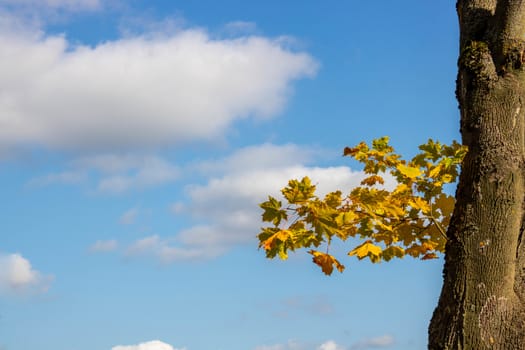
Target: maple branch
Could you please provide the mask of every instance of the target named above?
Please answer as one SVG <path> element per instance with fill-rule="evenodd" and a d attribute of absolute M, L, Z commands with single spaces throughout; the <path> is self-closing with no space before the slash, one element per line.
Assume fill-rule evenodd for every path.
<path fill-rule="evenodd" d="M 458 8 L 477 9 L 481 9 L 486 10 L 492 12 L 494 12 L 495 9 L 498 1 L 496 0 L 458 0 L 457 5 Z"/>
<path fill-rule="evenodd" d="M 495 13 L 498 0 L 457 0 L 457 9 L 460 27 L 460 44 L 461 50 L 470 40 L 484 41 L 487 34 L 488 23 Z"/>
<path fill-rule="evenodd" d="M 525 35 L 525 0 L 499 0 L 496 7 L 494 23 L 499 25 L 495 27 L 496 34 L 499 40 L 506 40 L 510 39 L 515 40 L 521 39 L 522 40 Z"/>
<path fill-rule="evenodd" d="M 438 230 L 446 241 L 448 241 L 448 237 L 447 237 L 446 233 L 443 228 L 435 218 L 431 215 L 430 216 L 431 221 L 435 224 L 438 229 Z"/>

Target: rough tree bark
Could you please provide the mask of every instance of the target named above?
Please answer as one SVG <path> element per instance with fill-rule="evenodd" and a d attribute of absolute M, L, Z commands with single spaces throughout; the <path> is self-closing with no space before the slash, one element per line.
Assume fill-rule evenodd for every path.
<path fill-rule="evenodd" d="M 525 349 L 525 238 L 523 234 L 525 227 L 524 213 L 525 103 L 525 0 L 457 0 L 457 8 L 460 26 L 460 56 L 458 61 L 457 96 L 461 113 L 461 131 L 463 143 L 470 148 L 465 160 L 456 195 L 457 200 L 454 214 L 448 232 L 444 272 L 444 283 L 438 305 L 433 315 L 429 330 L 429 350 L 443 349 L 466 350 L 491 349 L 514 350 Z"/>

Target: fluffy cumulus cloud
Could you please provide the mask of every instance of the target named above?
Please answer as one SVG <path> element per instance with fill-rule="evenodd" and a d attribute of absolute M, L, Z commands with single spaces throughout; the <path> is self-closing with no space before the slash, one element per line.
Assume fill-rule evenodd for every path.
<path fill-rule="evenodd" d="M 337 344 L 337 343 L 331 340 L 329 340 L 322 344 L 318 347 L 318 350 L 345 350 L 346 348 Z"/>
<path fill-rule="evenodd" d="M 0 253 L 0 294 L 7 295 L 27 295 L 41 293 L 47 291 L 53 278 L 52 276 L 44 275 L 33 268 L 29 260 L 28 260 L 18 253 L 10 254 Z"/>
<path fill-rule="evenodd" d="M 214 140 L 222 137 L 226 129 L 235 121 L 246 117 L 271 118 L 281 111 L 291 91 L 291 85 L 294 80 L 314 75 L 318 66 L 315 60 L 306 53 L 293 51 L 282 40 L 256 36 L 247 36 L 224 39 L 213 38 L 203 29 L 181 29 L 173 33 L 131 36 L 90 46 L 72 44 L 62 35 L 50 35 L 37 31 L 3 28 L 0 32 L 0 121 L 0 138 L 3 148 L 31 145 L 41 145 L 52 148 L 83 150 L 108 150 L 137 148 L 147 146 L 175 145 L 191 141 Z M 97 4 L 97 1 L 47 1 L 51 4 Z M 114 179 L 106 185 L 110 187 L 128 186 L 125 179 Z"/>
<path fill-rule="evenodd" d="M 202 171 L 208 178 L 205 184 L 186 186 L 187 198 L 172 205 L 173 214 L 192 218 L 196 224 L 185 229 L 172 236 L 164 237 L 157 235 L 142 238 L 129 246 L 127 252 L 127 256 L 138 256 L 142 255 L 153 256 L 166 263 L 179 260 L 211 258 L 223 254 L 233 246 L 247 243 L 255 244 L 254 237 L 260 227 L 260 212 L 258 204 L 266 199 L 269 194 L 279 196 L 281 188 L 292 178 L 310 177 L 314 183 L 318 183 L 318 191 L 320 195 L 336 189 L 349 190 L 360 183 L 365 174 L 343 166 L 323 168 L 305 165 L 316 155 L 314 151 L 293 145 L 279 145 L 265 144 L 238 150 L 230 156 L 215 162 L 204 162 L 195 166 L 198 171 Z"/>
<path fill-rule="evenodd" d="M 339 344 L 332 340 L 328 340 L 318 345 L 313 344 L 309 345 L 294 340 L 290 340 L 285 343 L 266 345 L 261 345 L 254 348 L 254 350 L 334 350 L 347 350 L 349 348 Z M 121 345 L 115 346 L 110 350 L 187 350 L 187 348 L 174 348 L 173 346 L 158 340 L 155 340 L 134 345 Z M 382 336 L 380 337 L 367 339 L 361 342 L 360 343 L 359 347 L 353 346 L 349 349 L 363 349 L 386 348 L 394 344 L 394 339 L 390 336 Z"/>
<path fill-rule="evenodd" d="M 115 346 L 110 350 L 186 350 L 186 348 L 174 348 L 173 346 L 158 340 L 153 340 L 155 341 L 151 341 L 142 343 L 135 345 L 121 345 Z"/>
<path fill-rule="evenodd" d="M 291 340 L 284 344 L 262 345 L 257 347 L 253 350 L 315 350 L 346 350 L 347 348 L 342 346 L 331 340 L 326 341 L 318 346 L 308 345 L 303 344 L 293 340 Z"/>
<path fill-rule="evenodd" d="M 309 176 L 314 183 L 318 183 L 318 190 L 320 195 L 336 189 L 350 189 L 360 183 L 364 173 L 352 171 L 349 167 L 311 167 L 304 164 L 307 151 L 295 146 L 261 145 L 263 146 L 241 150 L 222 163 L 229 165 L 222 173 L 210 178 L 206 184 L 188 187 L 188 202 L 176 204 L 176 211 L 189 214 L 202 223 L 179 233 L 177 240 L 185 246 L 198 247 L 203 249 L 223 247 L 225 249 L 233 245 L 252 242 L 260 226 L 260 212 L 258 204 L 266 199 L 269 194 L 279 197 L 279 191 L 289 179 Z"/>

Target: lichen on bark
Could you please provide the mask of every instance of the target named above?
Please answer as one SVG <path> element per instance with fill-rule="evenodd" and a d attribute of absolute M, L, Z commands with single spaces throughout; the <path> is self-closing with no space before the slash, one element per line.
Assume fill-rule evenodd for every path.
<path fill-rule="evenodd" d="M 469 73 L 469 77 L 471 81 L 488 83 L 497 79 L 497 75 L 490 48 L 488 43 L 484 41 L 471 40 L 462 50 L 458 62 L 459 70 L 464 70 Z"/>

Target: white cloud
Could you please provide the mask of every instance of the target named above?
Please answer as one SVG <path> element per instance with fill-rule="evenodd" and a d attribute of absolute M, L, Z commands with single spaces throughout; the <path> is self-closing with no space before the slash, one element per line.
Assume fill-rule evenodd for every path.
<path fill-rule="evenodd" d="M 215 257 L 224 253 L 225 249 L 219 245 L 213 246 L 210 242 L 206 242 L 202 245 L 194 244 L 180 244 L 177 237 L 173 237 L 165 239 L 157 235 L 153 235 L 137 240 L 128 246 L 125 252 L 125 256 L 130 257 L 152 257 L 162 263 L 171 263 L 176 261 L 209 259 Z M 206 227 L 203 231 L 199 231 L 200 227 L 196 227 L 194 232 L 204 232 L 208 229 Z"/>
<path fill-rule="evenodd" d="M 185 206 L 183 202 L 174 202 L 170 207 L 170 211 L 175 214 L 180 214 L 184 212 L 185 208 Z"/>
<path fill-rule="evenodd" d="M 137 217 L 139 212 L 138 208 L 132 208 L 123 213 L 119 219 L 119 223 L 125 225 L 130 225 L 134 223 Z"/>
<path fill-rule="evenodd" d="M 93 156 L 87 156 L 79 158 L 69 164 L 69 169 L 61 172 L 48 174 L 44 176 L 34 178 L 28 182 L 28 186 L 41 186 L 55 184 L 70 184 L 86 182 L 91 177 L 97 179 L 95 191 L 101 193 L 117 194 L 132 190 L 148 188 L 158 186 L 172 182 L 178 179 L 179 175 L 179 169 L 169 161 L 158 156 L 131 154 L 101 154 Z"/>
<path fill-rule="evenodd" d="M 304 346 L 293 340 L 289 340 L 286 344 L 262 345 L 258 346 L 253 350 L 301 350 L 305 349 Z"/>
<path fill-rule="evenodd" d="M 4 4 L 7 5 L 22 6 L 42 8 L 60 9 L 75 10 L 91 10 L 98 9 L 101 5 L 100 0 L 0 0 L 0 5 Z"/>
<path fill-rule="evenodd" d="M 266 199 L 268 195 L 279 195 L 281 189 L 289 179 L 309 176 L 314 183 L 319 183 L 319 194 L 322 195 L 330 191 L 338 189 L 349 190 L 360 182 L 364 173 L 352 171 L 349 167 L 332 167 L 322 168 L 303 165 L 315 152 L 292 145 L 281 146 L 265 144 L 239 150 L 227 158 L 214 162 L 204 162 L 193 167 L 211 176 L 204 185 L 188 185 L 187 190 L 187 200 L 172 204 L 172 212 L 176 215 L 184 215 L 194 219 L 197 224 L 166 238 L 157 235 L 146 237 L 131 244 L 126 251 L 126 256 L 152 256 L 165 263 L 183 260 L 212 258 L 225 253 L 233 246 L 248 243 L 255 245 L 255 237 L 261 225 L 261 212 L 257 204 Z"/>
<path fill-rule="evenodd" d="M 346 348 L 339 345 L 335 342 L 331 340 L 329 340 L 322 344 L 318 347 L 318 350 L 345 350 Z"/>
<path fill-rule="evenodd" d="M 152 160 L 154 161 L 146 160 L 143 165 L 138 166 L 134 172 L 130 174 L 117 174 L 105 177 L 101 179 L 98 185 L 97 190 L 104 193 L 120 193 L 128 191 L 132 189 L 138 189 L 157 186 L 175 181 L 179 177 L 179 172 L 177 168 L 171 164 L 159 158 L 157 158 Z"/>
<path fill-rule="evenodd" d="M 112 175 L 127 172 L 133 169 L 139 169 L 155 167 L 156 168 L 173 168 L 166 160 L 157 156 L 126 153 L 123 154 L 109 153 L 91 156 L 87 156 L 76 159 L 72 162 L 72 166 L 82 169 L 90 169 L 98 171 L 104 174 L 108 174 Z"/>
<path fill-rule="evenodd" d="M 241 34 L 248 33 L 253 33 L 257 31 L 257 27 L 256 23 L 247 21 L 235 21 L 227 23 L 224 27 L 225 31 L 230 34 L 234 34 L 233 35 L 241 33 Z"/>
<path fill-rule="evenodd" d="M 49 275 L 43 275 L 32 267 L 30 261 L 25 258 L 21 255 L 17 253 L 13 254 L 8 254 L 0 253 L 0 294 L 11 295 L 24 295 L 47 292 L 53 277 Z"/>
<path fill-rule="evenodd" d="M 54 184 L 65 184 L 76 185 L 84 182 L 87 180 L 87 176 L 86 172 L 82 171 L 74 170 L 68 170 L 60 172 L 48 174 L 43 176 L 34 178 L 27 183 L 27 186 L 32 187 L 37 187 L 46 186 Z"/>
<path fill-rule="evenodd" d="M 97 185 L 97 191 L 104 193 L 120 193 L 135 189 L 139 189 L 158 186 L 164 184 L 175 181 L 179 175 L 179 169 L 168 161 L 160 157 L 156 156 L 146 155 L 142 156 L 129 154 L 123 155 L 109 154 L 81 158 L 73 163 L 80 168 L 97 171 L 102 174 Z"/>
<path fill-rule="evenodd" d="M 354 350 L 377 349 L 375 348 L 387 348 L 393 345 L 395 341 L 394 337 L 390 335 L 385 335 L 372 338 L 367 338 L 360 341 L 352 345 L 351 349 Z"/>
<path fill-rule="evenodd" d="M 206 174 L 213 174 L 229 172 L 242 172 L 247 170 L 274 169 L 299 165 L 310 162 L 317 152 L 309 148 L 299 146 L 294 144 L 278 145 L 266 143 L 265 144 L 249 146 L 236 150 L 235 153 L 224 159 L 213 161 L 206 161 L 202 162 L 196 166 L 197 170 Z"/>
<path fill-rule="evenodd" d="M 305 312 L 310 316 L 324 316 L 335 313 L 335 308 L 326 297 L 320 296 L 313 297 L 299 296 L 294 296 L 283 299 L 274 313 L 275 316 L 287 319 L 291 317 L 304 317 Z"/>
<path fill-rule="evenodd" d="M 0 137 L 4 148 L 35 144 L 58 148 L 80 150 L 100 150 L 137 148 L 147 146 L 175 145 L 192 141 L 216 141 L 237 120 L 248 117 L 265 118 L 273 117 L 282 110 L 290 94 L 293 80 L 316 74 L 317 64 L 307 53 L 291 51 L 279 41 L 263 37 L 249 36 L 230 39 L 212 39 L 206 31 L 198 29 L 184 29 L 173 34 L 129 37 L 92 46 L 73 45 L 63 36 L 13 30 L 0 30 L 0 124 Z M 116 178 L 106 184 L 111 188 L 124 188 L 128 186 L 126 179 Z"/>
<path fill-rule="evenodd" d="M 318 190 L 321 195 L 337 189 L 350 189 L 359 183 L 363 176 L 362 172 L 355 172 L 346 167 L 332 167 L 324 168 L 297 165 L 286 167 L 226 172 L 222 175 L 211 179 L 204 185 L 188 187 L 189 202 L 184 205 L 176 204 L 178 211 L 192 216 L 202 224 L 180 232 L 177 237 L 179 242 L 185 245 L 197 246 L 204 249 L 222 247 L 226 250 L 233 245 L 254 242 L 255 236 L 261 225 L 261 212 L 258 204 L 266 199 L 268 195 L 279 196 L 279 190 L 284 187 L 289 179 L 309 176 L 314 183 L 319 183 Z"/>
<path fill-rule="evenodd" d="M 364 176 L 362 172 L 356 172 L 347 167 L 310 167 L 299 165 L 272 169 L 257 169 L 228 173 L 220 177 L 210 179 L 206 185 L 190 187 L 189 194 L 194 204 L 198 204 L 199 208 L 203 207 L 207 209 L 222 202 L 223 207 L 218 209 L 229 209 L 233 206 L 239 209 L 243 207 L 237 204 L 236 200 L 253 202 L 266 199 L 267 194 L 278 195 L 280 189 L 286 185 L 289 179 L 309 176 L 313 183 L 318 183 L 318 191 L 321 195 L 336 189 L 350 189 L 359 183 Z M 202 212 L 197 209 L 196 214 Z"/>
<path fill-rule="evenodd" d="M 163 342 L 156 340 L 152 341 L 142 343 L 135 345 L 120 345 L 112 347 L 112 350 L 186 350 L 186 348 L 174 348 L 173 346 Z"/>
<path fill-rule="evenodd" d="M 155 250 L 155 249 L 161 245 L 161 241 L 159 235 L 152 235 L 154 236 L 149 236 L 138 240 L 128 247 L 127 254 L 131 256 L 136 255 L 142 255 Z"/>
<path fill-rule="evenodd" d="M 117 241 L 113 239 L 114 240 L 97 240 L 94 244 L 89 247 L 89 251 L 93 253 L 106 252 L 110 252 L 116 250 L 118 246 L 118 242 Z"/>
<path fill-rule="evenodd" d="M 313 345 L 307 346 L 309 345 L 302 344 L 296 341 L 290 340 L 285 344 L 263 345 L 257 347 L 253 350 L 313 350 L 314 346 Z M 346 348 L 342 346 L 331 340 L 328 340 L 323 343 L 315 348 L 315 350 L 346 350 Z"/>
<path fill-rule="evenodd" d="M 153 257 L 163 263 L 168 263 L 183 260 L 209 259 L 223 254 L 236 245 L 249 244 L 256 245 L 255 237 L 261 226 L 261 211 L 258 204 L 267 199 L 268 195 L 280 197 L 280 189 L 285 186 L 290 179 L 308 176 L 318 186 L 317 194 L 321 197 L 327 193 L 339 189 L 346 193 L 359 184 L 365 175 L 359 171 L 354 171 L 345 166 L 329 167 L 317 167 L 305 165 L 320 154 L 308 148 L 291 145 L 276 145 L 265 144 L 257 146 L 251 146 L 236 151 L 228 157 L 214 161 L 205 161 L 179 168 L 179 171 L 192 175 L 195 171 L 207 177 L 204 184 L 186 184 L 186 197 L 172 204 L 170 208 L 172 213 L 192 220 L 195 224 L 170 235 L 153 235 L 139 239 L 128 245 L 124 255 L 128 257 L 148 256 Z M 113 163 L 111 157 L 92 160 L 88 162 L 80 162 L 110 174 L 127 169 L 130 162 L 118 158 Z M 132 222 L 136 213 L 132 209 L 121 217 L 121 222 Z M 387 175 L 385 188 L 394 188 L 394 179 Z"/>

